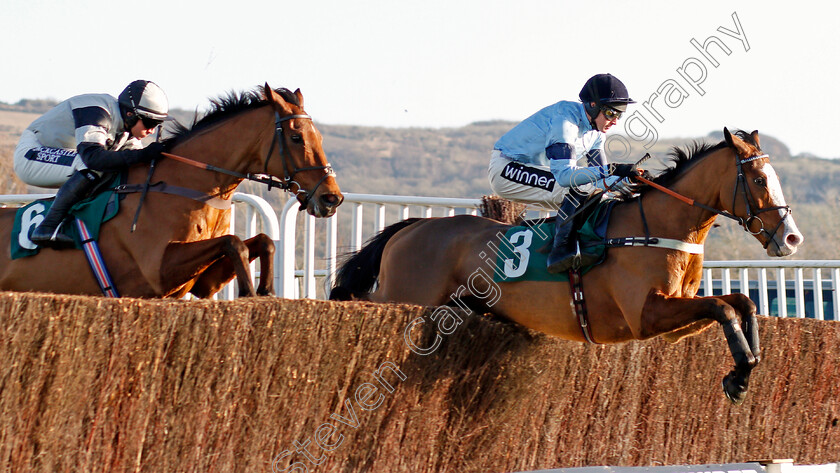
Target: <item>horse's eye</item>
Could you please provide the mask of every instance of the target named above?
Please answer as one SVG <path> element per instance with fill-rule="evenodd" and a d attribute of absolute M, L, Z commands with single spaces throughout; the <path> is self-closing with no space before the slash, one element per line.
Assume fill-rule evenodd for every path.
<path fill-rule="evenodd" d="M 302 135 L 299 134 L 295 134 L 291 136 L 291 141 L 294 143 L 298 143 L 298 144 L 303 142 L 303 138 Z"/>
<path fill-rule="evenodd" d="M 754 180 L 755 184 L 759 186 L 764 187 L 766 186 L 766 179 L 763 177 L 759 177 Z"/>

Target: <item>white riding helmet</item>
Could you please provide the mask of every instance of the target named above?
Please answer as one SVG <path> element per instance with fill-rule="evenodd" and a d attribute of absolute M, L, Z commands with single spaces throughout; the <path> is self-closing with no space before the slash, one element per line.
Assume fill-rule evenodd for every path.
<path fill-rule="evenodd" d="M 153 82 L 144 80 L 135 80 L 126 87 L 120 94 L 118 99 L 124 118 L 127 112 L 132 112 L 139 118 L 145 118 L 156 121 L 162 121 L 167 117 L 169 109 L 168 100 L 164 92 L 158 85 Z"/>

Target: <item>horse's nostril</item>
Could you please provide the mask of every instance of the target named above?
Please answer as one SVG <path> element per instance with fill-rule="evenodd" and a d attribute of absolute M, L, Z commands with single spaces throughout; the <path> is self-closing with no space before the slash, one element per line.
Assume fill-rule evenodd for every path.
<path fill-rule="evenodd" d="M 791 234 L 787 236 L 786 241 L 787 244 L 793 247 L 797 246 L 801 243 L 803 239 L 801 235 L 795 234 Z"/>
<path fill-rule="evenodd" d="M 326 194 L 322 196 L 321 195 L 321 200 L 325 205 L 329 207 L 336 206 L 340 201 L 339 197 L 337 195 L 333 194 Z"/>

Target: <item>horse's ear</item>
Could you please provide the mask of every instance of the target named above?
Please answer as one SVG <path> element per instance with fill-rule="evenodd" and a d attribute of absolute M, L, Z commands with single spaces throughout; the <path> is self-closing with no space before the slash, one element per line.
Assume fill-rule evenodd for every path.
<path fill-rule="evenodd" d="M 754 130 L 751 134 L 752 137 L 756 145 L 756 148 L 760 149 L 760 144 L 759 135 L 757 130 Z"/>
<path fill-rule="evenodd" d="M 733 148 L 738 156 L 748 156 L 751 152 L 750 146 L 743 140 L 737 136 L 731 134 L 725 126 L 724 131 L 724 136 L 726 141 L 729 146 Z"/>
<path fill-rule="evenodd" d="M 303 96 L 299 88 L 294 91 L 294 93 L 298 100 L 299 106 L 302 110 L 304 107 L 304 103 Z"/>
<path fill-rule="evenodd" d="M 734 146 L 732 139 L 732 136 L 727 127 L 724 127 L 723 131 L 724 137 L 726 142 L 729 146 L 734 148 L 735 144 Z"/>
<path fill-rule="evenodd" d="M 282 96 L 283 95 L 277 93 L 271 88 L 267 82 L 266 82 L 264 86 L 264 94 L 267 100 L 277 105 L 283 110 L 285 114 L 291 114 L 292 112 L 289 105 Z"/>
<path fill-rule="evenodd" d="M 274 94 L 274 92 L 267 82 L 265 82 L 264 87 L 264 95 L 266 99 L 266 100 L 273 101 L 272 97 Z"/>

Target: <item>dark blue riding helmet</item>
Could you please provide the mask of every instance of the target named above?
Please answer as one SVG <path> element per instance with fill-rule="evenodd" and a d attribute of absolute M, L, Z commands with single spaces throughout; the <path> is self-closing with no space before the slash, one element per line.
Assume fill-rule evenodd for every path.
<path fill-rule="evenodd" d="M 597 74 L 588 79 L 579 93 L 579 97 L 590 117 L 595 118 L 603 106 L 608 106 L 622 112 L 626 110 L 626 104 L 637 103 L 630 98 L 626 86 L 618 79 L 610 74 Z M 589 105 L 594 102 L 595 108 Z"/>

